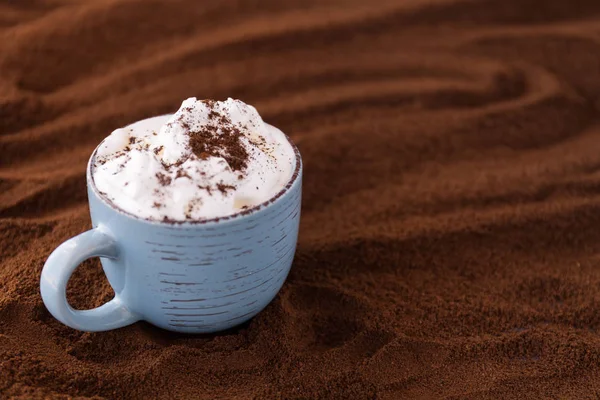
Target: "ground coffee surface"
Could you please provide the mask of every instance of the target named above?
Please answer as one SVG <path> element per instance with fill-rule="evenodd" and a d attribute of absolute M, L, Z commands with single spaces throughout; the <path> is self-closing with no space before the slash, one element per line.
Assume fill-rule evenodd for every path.
<path fill-rule="evenodd" d="M 0 2 L 0 398 L 228 398 L 451 399 L 596 398 L 600 391 L 600 2 L 596 0 L 518 0 L 278 1 L 29 0 Z M 105 333 L 83 333 L 67 328 L 48 315 L 39 295 L 39 277 L 46 257 L 63 241 L 90 228 L 85 186 L 85 165 L 94 147 L 114 129 L 140 119 L 174 111 L 184 98 L 235 98 L 256 106 L 264 119 L 290 135 L 300 148 L 305 164 L 303 212 L 297 255 L 287 283 L 267 309 L 245 325 L 218 335 L 193 337 L 166 332 L 144 323 Z M 79 267 L 69 285 L 69 299 L 76 308 L 96 307 L 111 298 L 112 291 L 95 259 Z"/>

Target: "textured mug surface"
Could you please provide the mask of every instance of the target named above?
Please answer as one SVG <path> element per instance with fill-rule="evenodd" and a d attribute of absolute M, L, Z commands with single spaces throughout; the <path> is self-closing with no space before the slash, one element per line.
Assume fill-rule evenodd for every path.
<path fill-rule="evenodd" d="M 294 173 L 285 188 L 268 202 L 231 216 L 198 222 L 172 223 L 143 220 L 116 208 L 99 195 L 94 184 L 91 170 L 96 151 L 92 154 L 87 169 L 88 196 L 93 229 L 64 242 L 48 258 L 41 275 L 41 292 L 44 303 L 53 316 L 63 323 L 73 328 L 86 331 L 100 331 L 114 329 L 142 319 L 167 330 L 191 333 L 205 333 L 223 330 L 247 321 L 261 311 L 276 296 L 289 272 L 295 252 L 299 226 L 302 182 L 302 162 L 297 148 L 290 142 L 296 152 Z M 100 256 L 104 271 L 115 293 L 115 297 L 106 304 L 91 310 L 73 310 L 66 300 L 66 285 L 72 273 L 83 260 Z"/>

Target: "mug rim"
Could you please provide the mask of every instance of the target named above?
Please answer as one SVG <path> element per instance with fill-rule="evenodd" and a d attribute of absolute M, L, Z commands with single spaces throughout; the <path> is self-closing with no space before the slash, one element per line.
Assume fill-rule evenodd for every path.
<path fill-rule="evenodd" d="M 228 222 L 234 222 L 246 217 L 253 215 L 273 204 L 286 195 L 299 179 L 302 171 L 302 160 L 299 150 L 290 137 L 278 128 L 265 122 L 265 125 L 270 128 L 279 130 L 284 136 L 289 145 L 292 147 L 295 157 L 295 165 L 293 173 L 281 190 L 267 200 L 250 208 L 225 216 L 214 217 L 205 219 L 186 221 L 169 220 L 168 221 L 143 218 L 122 209 L 113 202 L 101 194 L 96 186 L 92 170 L 98 150 L 106 138 L 101 141 L 92 153 L 88 161 L 86 176 L 88 185 L 92 190 L 95 196 L 104 204 L 114 211 L 124 216 L 137 221 L 151 225 L 170 227 L 190 227 L 217 224 L 222 224 Z M 124 128 L 138 122 L 148 119 L 173 115 L 171 114 L 165 114 L 157 116 L 150 117 L 128 124 Z"/>

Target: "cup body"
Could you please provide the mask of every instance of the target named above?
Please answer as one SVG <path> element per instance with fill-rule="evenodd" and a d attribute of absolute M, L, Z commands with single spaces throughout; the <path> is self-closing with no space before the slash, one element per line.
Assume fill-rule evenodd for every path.
<path fill-rule="evenodd" d="M 92 170 L 95 151 L 90 160 L 87 170 L 87 184 L 91 217 L 94 228 L 100 227 L 114 238 L 119 254 L 114 258 L 100 258 L 110 284 L 124 305 L 140 318 L 167 330 L 191 333 L 207 333 L 227 329 L 247 321 L 266 307 L 279 291 L 289 272 L 295 252 L 299 226 L 302 182 L 302 162 L 296 148 L 295 171 L 287 186 L 270 201 L 233 216 L 192 223 L 171 223 L 144 220 L 126 213 L 111 204 L 99 194 L 93 182 Z"/>

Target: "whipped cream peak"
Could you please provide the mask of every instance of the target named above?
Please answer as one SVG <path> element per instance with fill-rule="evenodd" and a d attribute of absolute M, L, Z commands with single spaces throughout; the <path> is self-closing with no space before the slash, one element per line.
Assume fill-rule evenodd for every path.
<path fill-rule="evenodd" d="M 295 165 L 294 150 L 283 133 L 277 129 L 265 124 L 255 108 L 237 100 L 218 101 L 186 99 L 175 114 L 147 119 L 114 131 L 98 148 L 93 167 L 94 182 L 100 193 L 118 207 L 141 218 L 170 221 L 192 221 L 230 215 L 268 200 L 280 191 L 290 179 Z"/>

